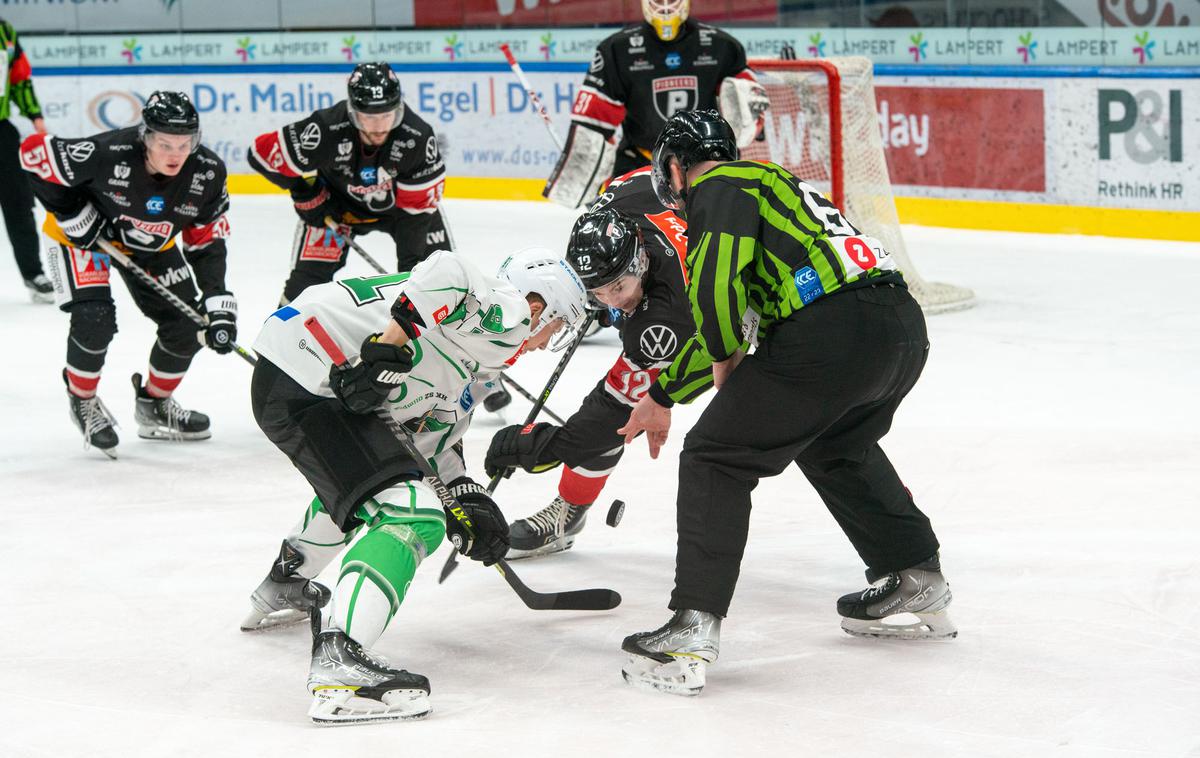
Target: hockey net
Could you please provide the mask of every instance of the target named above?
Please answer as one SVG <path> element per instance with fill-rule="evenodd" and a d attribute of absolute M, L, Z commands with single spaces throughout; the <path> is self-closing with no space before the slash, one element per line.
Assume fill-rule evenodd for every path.
<path fill-rule="evenodd" d="M 967 288 L 923 280 L 909 257 L 900 228 L 878 124 L 871 61 L 864 57 L 842 57 L 838 58 L 787 60 L 755 60 L 749 61 L 772 101 L 765 125 L 765 140 L 742 150 L 742 159 L 774 161 L 826 194 L 858 229 L 879 239 L 894 256 L 915 298 L 928 314 L 970 308 L 974 303 L 974 293 Z"/>

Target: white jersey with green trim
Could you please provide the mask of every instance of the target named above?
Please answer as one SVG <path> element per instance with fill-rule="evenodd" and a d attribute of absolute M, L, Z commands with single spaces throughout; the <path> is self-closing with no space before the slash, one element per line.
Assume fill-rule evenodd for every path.
<path fill-rule="evenodd" d="M 422 431 L 414 435 L 418 449 L 436 464 L 439 454 L 450 449 L 465 434 L 475 402 L 471 389 L 473 383 L 491 380 L 515 360 L 529 335 L 530 309 L 524 296 L 509 284 L 486 275 L 459 254 L 439 250 L 408 272 L 344 279 L 308 288 L 289 304 L 277 310 L 266 320 L 252 348 L 287 374 L 303 388 L 316 395 L 333 398 L 328 382 L 332 359 L 315 338 L 306 323 L 314 317 L 352 364 L 358 357 L 364 339 L 383 330 L 391 318 L 391 306 L 403 294 L 420 324 L 426 325 L 410 344 L 414 352 L 414 365 L 402 385 L 392 392 L 385 404 L 394 418 L 415 430 L 423 421 Z"/>

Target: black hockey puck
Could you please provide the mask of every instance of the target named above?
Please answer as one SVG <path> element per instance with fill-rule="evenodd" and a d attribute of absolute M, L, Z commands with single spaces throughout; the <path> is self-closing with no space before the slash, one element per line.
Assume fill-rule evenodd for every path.
<path fill-rule="evenodd" d="M 625 508 L 625 503 L 618 499 L 613 501 L 609 509 L 606 520 L 607 525 L 611 527 L 617 527 L 622 518 Z"/>

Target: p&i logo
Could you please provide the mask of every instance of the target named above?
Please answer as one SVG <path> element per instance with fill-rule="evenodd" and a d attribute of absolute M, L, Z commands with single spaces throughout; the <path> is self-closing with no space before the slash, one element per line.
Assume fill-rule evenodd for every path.
<path fill-rule="evenodd" d="M 1022 57 L 1022 63 L 1028 63 L 1036 59 L 1036 48 L 1038 43 L 1034 40 L 1032 30 L 1022 35 L 1018 35 L 1018 39 L 1021 44 L 1016 50 Z"/>
<path fill-rule="evenodd" d="M 235 52 L 242 63 L 254 60 L 255 56 L 256 45 L 252 43 L 252 38 L 248 36 L 241 37 L 236 40 L 237 46 Z"/>
<path fill-rule="evenodd" d="M 1139 34 L 1134 34 L 1134 39 L 1137 44 L 1132 50 L 1138 57 L 1138 61 L 1139 65 L 1153 60 L 1153 49 L 1156 43 L 1150 40 L 1150 31 L 1146 30 Z"/>
<path fill-rule="evenodd" d="M 555 57 L 556 48 L 557 42 L 553 40 L 553 33 L 548 32 L 538 37 L 542 43 L 538 50 L 543 54 L 545 60 L 549 61 Z"/>
<path fill-rule="evenodd" d="M 817 57 L 825 57 L 825 43 L 822 39 L 822 34 L 818 32 L 810 35 L 809 36 L 810 45 L 808 49 L 810 56 Z"/>
<path fill-rule="evenodd" d="M 444 38 L 446 45 L 443 49 L 443 52 L 447 53 L 451 62 L 461 58 L 463 54 L 464 43 L 458 40 L 458 34 L 451 34 Z"/>
<path fill-rule="evenodd" d="M 1171 89 L 1166 92 L 1166 103 L 1161 90 L 1147 89 L 1135 92 L 1123 89 L 1099 89 L 1098 93 L 1099 157 L 1102 161 L 1113 160 L 1112 138 L 1120 136 L 1125 154 L 1135 163 L 1144 165 L 1163 160 L 1175 163 L 1183 162 L 1183 122 L 1182 89 Z"/>
<path fill-rule="evenodd" d="M 356 35 L 350 35 L 350 36 L 342 38 L 343 46 L 340 51 L 346 56 L 346 61 L 352 61 L 361 56 L 361 44 L 356 41 Z"/>
<path fill-rule="evenodd" d="M 927 50 L 928 42 L 924 40 L 922 31 L 908 37 L 912 43 L 908 50 L 914 57 L 914 62 L 919 62 L 923 59 L 927 58 Z"/>
<path fill-rule="evenodd" d="M 130 64 L 141 60 L 142 47 L 137 42 L 137 38 L 132 38 L 121 41 L 124 49 L 120 53 L 126 60 Z"/>

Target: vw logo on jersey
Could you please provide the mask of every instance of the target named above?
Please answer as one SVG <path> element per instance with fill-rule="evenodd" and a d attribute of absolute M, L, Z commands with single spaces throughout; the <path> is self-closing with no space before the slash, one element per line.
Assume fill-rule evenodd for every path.
<path fill-rule="evenodd" d="M 377 175 L 377 171 L 376 167 L 370 166 L 365 166 L 360 169 L 360 176 L 363 184 L 368 186 L 376 184 Z"/>
<path fill-rule="evenodd" d="M 682 64 L 681 54 L 675 52 L 667 54 L 664 61 L 668 69 L 678 69 Z"/>
<path fill-rule="evenodd" d="M 147 212 L 153 215 L 157 215 L 163 212 L 165 205 L 164 197 L 155 195 L 149 198 L 146 202 L 146 208 Z"/>
<path fill-rule="evenodd" d="M 654 324 L 645 329 L 639 339 L 639 345 L 646 356 L 652 360 L 657 361 L 665 360 L 673 355 L 678 345 L 678 339 L 673 330 L 663 324 Z"/>

